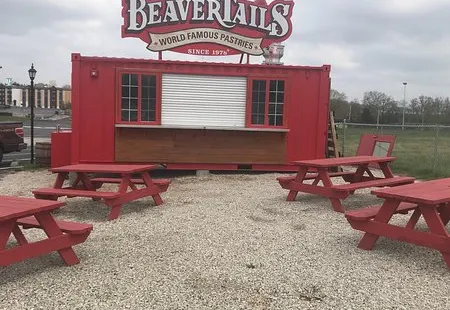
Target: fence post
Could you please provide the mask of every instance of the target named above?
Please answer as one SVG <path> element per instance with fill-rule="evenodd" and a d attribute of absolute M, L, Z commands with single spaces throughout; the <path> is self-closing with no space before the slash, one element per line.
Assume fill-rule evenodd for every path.
<path fill-rule="evenodd" d="M 438 158 L 438 148 L 439 130 L 439 126 L 437 123 L 435 130 L 435 139 L 434 152 L 433 169 L 433 173 L 436 173 L 436 170 Z M 423 131 L 423 128 L 422 129 Z"/>
<path fill-rule="evenodd" d="M 341 150 L 342 156 L 345 156 L 345 144 L 346 128 L 346 119 L 344 119 L 343 122 L 343 126 L 342 143 L 342 152 Z"/>
<path fill-rule="evenodd" d="M 377 126 L 376 129 L 377 127 L 377 132 L 378 134 L 379 124 L 380 111 L 378 109 L 377 113 L 377 117 L 376 122 L 377 122 Z"/>

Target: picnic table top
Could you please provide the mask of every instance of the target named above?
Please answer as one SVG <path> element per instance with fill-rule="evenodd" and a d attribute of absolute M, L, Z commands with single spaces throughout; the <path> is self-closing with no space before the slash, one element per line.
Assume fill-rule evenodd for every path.
<path fill-rule="evenodd" d="M 303 166 L 319 168 L 330 167 L 342 165 L 349 165 L 360 164 L 375 163 L 388 162 L 395 161 L 396 157 L 389 156 L 385 157 L 369 156 L 347 156 L 349 157 L 328 158 L 307 160 L 293 161 L 292 164 L 300 166 Z"/>
<path fill-rule="evenodd" d="M 156 169 L 159 165 L 147 164 L 121 164 L 113 163 L 109 164 L 101 163 L 82 163 L 80 164 L 76 164 L 63 166 L 50 169 L 53 173 L 62 172 L 75 172 L 108 173 L 135 173 L 150 170 Z"/>
<path fill-rule="evenodd" d="M 383 198 L 388 198 L 397 199 L 406 202 L 433 205 L 448 202 L 450 202 L 450 178 L 444 178 L 442 179 L 438 179 L 410 184 L 396 187 L 373 190 L 372 193 L 378 197 Z"/>
<path fill-rule="evenodd" d="M 38 212 L 46 211 L 50 211 L 58 208 L 66 204 L 65 203 L 56 201 L 36 199 L 34 198 L 21 197 L 9 196 L 0 195 L 0 221 L 10 220 L 10 219 L 30 216 Z"/>

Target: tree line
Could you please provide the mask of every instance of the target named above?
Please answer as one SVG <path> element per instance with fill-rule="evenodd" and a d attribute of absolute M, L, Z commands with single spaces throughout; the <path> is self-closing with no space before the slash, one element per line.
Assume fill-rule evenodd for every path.
<path fill-rule="evenodd" d="M 422 95 L 405 102 L 401 101 L 397 101 L 391 96 L 379 91 L 368 91 L 364 93 L 362 103 L 357 99 L 349 101 L 347 95 L 343 92 L 332 89 L 330 95 L 330 108 L 335 114 L 335 121 L 341 121 L 346 120 L 347 122 L 377 124 L 402 124 L 404 119 L 404 124 L 435 124 L 450 125 L 450 101 L 449 97 L 434 97 Z"/>

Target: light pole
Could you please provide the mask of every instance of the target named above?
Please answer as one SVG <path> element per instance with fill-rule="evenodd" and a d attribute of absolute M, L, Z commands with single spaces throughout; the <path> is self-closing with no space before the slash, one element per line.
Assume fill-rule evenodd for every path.
<path fill-rule="evenodd" d="M 37 71 L 34 69 L 34 65 L 32 64 L 31 68 L 28 70 L 29 76 L 31 82 L 30 86 L 30 99 L 31 111 L 30 115 L 31 119 L 31 158 L 30 163 L 34 165 L 34 98 L 34 81 L 36 74 Z"/>
<path fill-rule="evenodd" d="M 404 90 L 403 108 L 402 123 L 402 130 L 404 130 L 405 120 L 406 101 L 406 90 L 407 82 L 403 82 Z"/>

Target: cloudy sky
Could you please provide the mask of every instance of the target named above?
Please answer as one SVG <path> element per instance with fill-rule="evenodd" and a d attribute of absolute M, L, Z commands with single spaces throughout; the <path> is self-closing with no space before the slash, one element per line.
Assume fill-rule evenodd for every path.
<path fill-rule="evenodd" d="M 349 99 L 362 98 L 364 91 L 377 90 L 388 93 L 398 100 L 403 100 L 403 82 L 407 82 L 407 97 L 411 98 L 422 94 L 434 96 L 450 96 L 450 0 L 297 0 L 294 8 L 292 36 L 285 42 L 286 50 L 282 60 L 285 64 L 300 65 L 332 64 L 332 87 L 347 94 Z M 70 84 L 71 63 L 70 54 L 77 51 L 83 55 L 143 58 L 157 58 L 157 54 L 147 50 L 144 42 L 135 38 L 121 39 L 121 0 L 1 0 L 0 19 L 0 70 L 0 82 L 9 77 L 20 83 L 29 83 L 27 71 L 33 61 L 38 72 L 37 82 L 57 81 L 57 85 Z M 176 53 L 164 52 L 164 59 L 199 60 L 197 57 Z M 237 63 L 239 56 L 230 56 L 224 60 Z M 252 57 L 252 62 L 259 63 L 264 59 L 260 57 Z M 214 61 L 218 59 L 209 57 L 203 60 Z"/>

